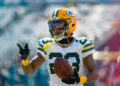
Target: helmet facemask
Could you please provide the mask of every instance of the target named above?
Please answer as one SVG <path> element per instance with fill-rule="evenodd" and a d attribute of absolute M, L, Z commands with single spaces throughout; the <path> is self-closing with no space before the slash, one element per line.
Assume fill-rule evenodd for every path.
<path fill-rule="evenodd" d="M 66 38 L 66 29 L 67 31 L 69 24 L 65 21 L 67 20 L 52 20 L 48 22 L 49 26 L 49 30 L 53 38 L 56 38 L 56 41 L 59 41 L 63 39 L 64 38 Z M 59 31 L 62 30 L 62 34 L 60 31 L 60 33 L 57 31 L 58 33 L 56 35 L 55 30 L 59 30 Z M 61 26 L 62 23 L 63 27 L 58 27 Z M 56 25 L 57 23 L 57 27 L 56 29 Z"/>

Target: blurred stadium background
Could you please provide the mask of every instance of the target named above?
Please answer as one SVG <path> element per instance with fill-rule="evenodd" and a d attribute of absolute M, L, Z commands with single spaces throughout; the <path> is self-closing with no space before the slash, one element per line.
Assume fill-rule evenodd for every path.
<path fill-rule="evenodd" d="M 120 10 L 120 5 L 119 0 L 0 0 L 0 86 L 49 86 L 49 82 L 48 84 L 49 79 L 48 72 L 46 69 L 45 64 L 40 68 L 32 75 L 30 76 L 26 76 L 23 72 L 21 67 L 21 63 L 20 59 L 18 55 L 18 49 L 16 45 L 16 43 L 24 44 L 27 42 L 30 46 L 31 51 L 30 56 L 30 58 L 34 56 L 36 53 L 36 46 L 39 39 L 45 37 L 50 36 L 49 31 L 48 25 L 47 25 L 50 14 L 57 8 L 65 7 L 69 8 L 73 11 L 77 18 L 77 28 L 74 35 L 78 37 L 82 36 L 86 36 L 89 37 L 94 40 L 95 44 L 96 51 L 94 55 L 94 57 L 97 63 L 99 70 L 99 78 L 97 81 L 90 83 L 85 84 L 84 86 L 120 86 L 120 58 L 120 45 L 120 13 L 119 8 Z"/>

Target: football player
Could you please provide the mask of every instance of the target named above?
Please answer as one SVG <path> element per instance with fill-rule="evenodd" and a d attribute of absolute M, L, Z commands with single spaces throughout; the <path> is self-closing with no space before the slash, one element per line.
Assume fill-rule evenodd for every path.
<path fill-rule="evenodd" d="M 83 83 L 86 83 L 94 81 L 98 78 L 98 72 L 96 64 L 93 58 L 93 55 L 94 51 L 95 51 L 93 42 L 89 38 L 83 37 L 75 38 L 73 35 L 73 33 L 76 28 L 76 18 L 75 16 L 69 9 L 65 8 L 59 8 L 61 9 L 56 9 L 50 17 L 49 20 L 48 24 L 49 26 L 49 30 L 51 34 L 52 37 L 50 39 L 49 37 L 47 38 L 40 39 L 37 46 L 37 54 L 30 62 L 28 58 L 28 57 L 30 53 L 30 48 L 29 50 L 28 45 L 27 43 L 23 49 L 19 44 L 17 44 L 20 50 L 19 54 L 20 53 L 22 61 L 22 67 L 24 71 L 25 74 L 30 75 L 34 73 L 45 61 L 49 72 L 50 78 L 50 86 L 67 86 L 71 85 L 78 86 L 83 86 Z M 74 69 L 74 75 L 70 77 L 69 76 L 66 80 L 62 79 L 62 80 L 55 74 L 54 67 L 54 62 L 57 57 L 61 57 L 69 61 L 69 62 L 72 66 Z"/>

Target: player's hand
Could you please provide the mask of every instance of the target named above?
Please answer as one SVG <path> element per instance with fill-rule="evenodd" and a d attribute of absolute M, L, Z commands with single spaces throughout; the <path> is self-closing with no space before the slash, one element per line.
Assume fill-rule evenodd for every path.
<path fill-rule="evenodd" d="M 19 44 L 16 45 L 19 47 L 19 51 L 21 58 L 21 59 L 26 60 L 28 58 L 30 51 L 29 47 L 28 49 L 28 44 L 26 43 L 23 49 L 22 46 Z"/>
<path fill-rule="evenodd" d="M 75 68 L 74 70 L 74 75 L 70 77 L 69 77 L 66 79 L 62 79 L 62 83 L 63 82 L 67 84 L 78 84 L 80 81 L 79 75 L 76 70 Z"/>

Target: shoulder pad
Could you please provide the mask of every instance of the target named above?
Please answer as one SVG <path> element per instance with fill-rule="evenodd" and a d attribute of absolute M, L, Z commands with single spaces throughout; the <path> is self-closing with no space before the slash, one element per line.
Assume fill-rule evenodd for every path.
<path fill-rule="evenodd" d="M 78 42 L 82 44 L 83 45 L 86 43 L 89 38 L 85 37 L 79 37 L 81 38 L 76 38 L 76 42 Z"/>

